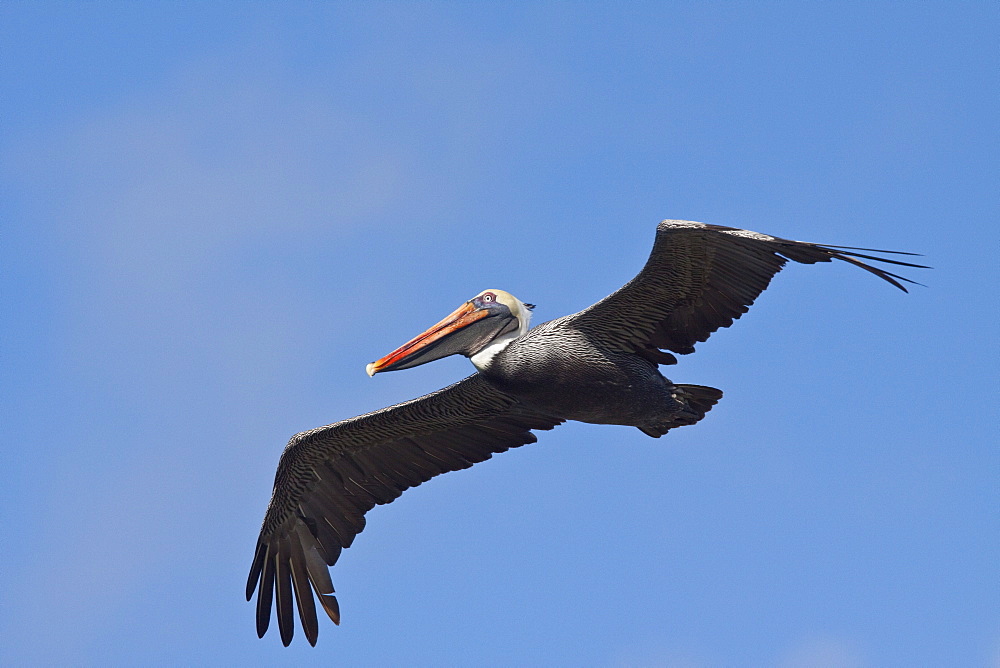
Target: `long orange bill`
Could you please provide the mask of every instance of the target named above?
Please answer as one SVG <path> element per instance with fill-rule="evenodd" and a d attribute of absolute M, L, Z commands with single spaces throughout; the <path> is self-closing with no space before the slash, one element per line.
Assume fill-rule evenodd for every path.
<path fill-rule="evenodd" d="M 366 370 L 369 376 L 384 370 L 404 360 L 422 349 L 454 332 L 488 316 L 488 311 L 476 309 L 471 302 L 467 302 L 435 325 L 382 358 L 367 365 Z"/>

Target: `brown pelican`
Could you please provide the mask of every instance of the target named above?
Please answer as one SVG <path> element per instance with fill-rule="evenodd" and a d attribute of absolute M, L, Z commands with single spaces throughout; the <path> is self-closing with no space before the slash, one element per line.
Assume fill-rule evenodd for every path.
<path fill-rule="evenodd" d="M 376 504 L 390 503 L 405 490 L 440 474 L 472 466 L 502 451 L 537 441 L 531 430 L 549 430 L 566 420 L 633 426 L 654 437 L 701 420 L 723 395 L 715 388 L 674 383 L 659 373 L 657 365 L 677 363 L 674 354 L 692 354 L 695 345 L 740 317 L 788 260 L 806 264 L 842 260 L 866 270 L 904 291 L 910 280 L 860 261 L 866 259 L 910 267 L 924 266 L 860 253 L 896 253 L 862 248 L 828 246 L 783 239 L 744 230 L 687 221 L 666 220 L 659 224 L 650 258 L 640 273 L 622 288 L 583 311 L 529 328 L 532 306 L 497 288 L 481 292 L 434 326 L 366 368 L 369 374 L 409 368 L 457 353 L 470 358 L 477 372 L 457 383 L 423 397 L 295 435 L 282 453 L 247 583 L 247 601 L 258 590 L 256 617 L 258 636 L 266 633 L 275 599 L 281 639 L 286 646 L 293 639 L 295 606 L 308 641 L 314 645 L 318 634 L 316 599 L 336 625 L 341 615 L 328 569 L 365 526 L 364 514 Z"/>

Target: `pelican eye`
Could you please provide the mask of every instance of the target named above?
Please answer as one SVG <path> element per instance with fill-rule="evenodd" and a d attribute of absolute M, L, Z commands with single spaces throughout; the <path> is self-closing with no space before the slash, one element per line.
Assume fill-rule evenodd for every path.
<path fill-rule="evenodd" d="M 494 301 L 495 300 L 495 296 L 492 292 L 488 292 L 484 294 L 481 296 L 482 301 L 489 303 Z"/>

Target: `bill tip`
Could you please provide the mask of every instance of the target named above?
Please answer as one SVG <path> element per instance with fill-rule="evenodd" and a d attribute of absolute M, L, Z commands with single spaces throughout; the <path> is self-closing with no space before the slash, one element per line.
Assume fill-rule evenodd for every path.
<path fill-rule="evenodd" d="M 366 370 L 367 374 L 371 377 L 374 376 L 375 372 L 376 372 L 375 365 L 374 363 L 370 363 L 366 366 Z"/>

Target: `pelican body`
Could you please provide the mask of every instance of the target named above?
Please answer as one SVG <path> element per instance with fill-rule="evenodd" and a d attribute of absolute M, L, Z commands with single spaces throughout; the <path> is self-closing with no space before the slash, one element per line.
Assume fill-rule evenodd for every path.
<path fill-rule="evenodd" d="M 492 289 L 482 291 L 442 321 L 383 358 L 368 365 L 368 374 L 413 367 L 452 354 L 462 354 L 470 358 L 485 382 L 500 392 L 517 398 L 519 402 L 546 414 L 588 423 L 634 426 L 652 436 L 660 436 L 672 427 L 696 422 L 722 395 L 721 391 L 701 386 L 675 385 L 661 374 L 656 363 L 637 354 L 605 349 L 575 325 L 572 315 L 548 322 L 529 330 L 531 307 L 503 290 Z M 464 330 L 466 339 L 454 342 L 449 338 Z"/>
<path fill-rule="evenodd" d="M 257 631 L 261 638 L 269 626 L 272 602 L 277 602 L 277 618 L 283 644 L 291 643 L 296 607 L 308 642 L 315 644 L 318 633 L 316 600 L 337 625 L 341 615 L 328 569 L 365 526 L 364 514 L 376 504 L 389 503 L 407 489 L 440 474 L 467 467 L 513 447 L 537 441 L 531 430 L 548 430 L 567 420 L 633 426 L 654 437 L 701 420 L 723 395 L 718 388 L 674 383 L 659 372 L 659 365 L 677 364 L 676 354 L 692 354 L 695 345 L 740 317 L 788 260 L 807 264 L 840 260 L 862 268 L 904 291 L 910 280 L 861 261 L 865 259 L 912 267 L 920 265 L 859 253 L 897 253 L 893 251 L 828 246 L 788 240 L 738 229 L 688 221 L 666 220 L 659 224 L 653 250 L 643 270 L 624 287 L 583 311 L 529 328 L 532 306 L 499 289 L 483 290 L 435 325 L 367 367 L 368 375 L 409 368 L 458 353 L 469 358 L 478 371 L 460 382 L 420 398 L 293 436 L 282 454 L 247 584 L 247 601 L 257 589 Z"/>

